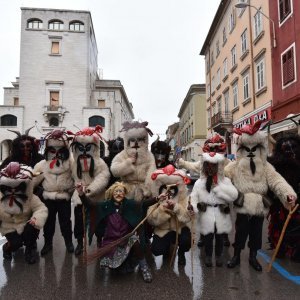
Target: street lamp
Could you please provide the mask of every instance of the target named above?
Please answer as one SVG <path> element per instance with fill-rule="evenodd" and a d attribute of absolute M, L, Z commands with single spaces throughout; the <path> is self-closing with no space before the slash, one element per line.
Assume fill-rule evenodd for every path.
<path fill-rule="evenodd" d="M 242 8 L 251 7 L 258 11 L 260 13 L 270 21 L 272 25 L 273 36 L 272 40 L 273 38 L 273 48 L 276 48 L 276 43 L 275 28 L 275 24 L 273 20 L 256 7 L 247 3 L 238 3 L 234 6 L 237 8 Z"/>

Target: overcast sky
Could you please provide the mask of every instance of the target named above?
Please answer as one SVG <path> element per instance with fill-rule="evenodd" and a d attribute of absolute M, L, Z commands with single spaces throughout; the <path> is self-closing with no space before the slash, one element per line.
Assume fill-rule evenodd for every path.
<path fill-rule="evenodd" d="M 205 83 L 205 70 L 204 58 L 199 54 L 219 4 L 221 0 L 58 0 L 0 0 L 1 7 L 0 18 L 0 31 L 1 37 L 0 58 L 1 62 L 0 75 L 0 87 L 11 86 L 11 82 L 19 75 L 20 35 L 21 7 L 56 8 L 87 10 L 91 12 L 98 48 L 98 67 L 103 69 L 103 79 L 116 79 L 122 82 L 130 102 L 132 102 L 136 120 L 148 121 L 150 129 L 156 134 L 161 134 L 161 140 L 165 138 L 164 134 L 168 126 L 178 121 L 177 114 L 191 84 Z M 1 91 L 0 104 L 3 104 L 3 90 Z"/>

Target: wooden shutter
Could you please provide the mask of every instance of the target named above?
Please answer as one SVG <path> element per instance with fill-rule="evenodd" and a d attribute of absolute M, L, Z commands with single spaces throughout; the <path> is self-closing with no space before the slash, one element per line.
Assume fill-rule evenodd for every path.
<path fill-rule="evenodd" d="M 283 74 L 283 85 L 285 85 L 289 83 L 290 82 L 294 81 L 295 77 L 294 62 L 294 48 L 292 48 L 284 54 L 282 58 Z"/>

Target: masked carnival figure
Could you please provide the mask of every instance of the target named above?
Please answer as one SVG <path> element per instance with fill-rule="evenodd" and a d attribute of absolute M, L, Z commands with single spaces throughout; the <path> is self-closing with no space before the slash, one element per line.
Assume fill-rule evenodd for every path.
<path fill-rule="evenodd" d="M 170 145 L 163 141 L 160 141 L 158 136 L 157 140 L 152 143 L 151 146 L 151 151 L 153 154 L 155 158 L 156 167 L 158 168 L 162 168 L 170 164 L 169 157 L 171 149 Z"/>
<path fill-rule="evenodd" d="M 105 188 L 107 187 L 110 177 L 109 169 L 103 159 L 100 158 L 100 144 L 102 128 L 99 124 L 94 128 L 85 128 L 74 134 L 68 130 L 68 134 L 75 135 L 71 144 L 71 148 L 74 160 L 72 166 L 72 173 L 76 185 L 79 184 L 83 185 L 85 195 L 94 204 L 105 199 Z M 75 221 L 74 234 L 78 244 L 75 250 L 75 255 L 77 256 L 81 254 L 83 250 L 83 243 L 85 227 L 88 226 L 94 226 L 94 221 L 93 211 L 84 208 L 76 189 L 73 195 Z M 86 216 L 86 222 L 84 225 L 84 213 Z"/>
<path fill-rule="evenodd" d="M 269 158 L 269 162 L 275 167 L 276 171 L 282 175 L 285 179 L 293 188 L 297 194 L 299 204 L 300 188 L 300 139 L 299 135 L 289 135 L 279 139 L 276 143 L 273 155 Z M 293 261 L 300 263 L 300 209 L 298 208 L 293 214 L 286 230 L 285 235 L 278 252 L 277 257 L 281 258 L 286 255 L 290 256 Z M 272 247 L 276 247 L 285 221 L 289 212 L 274 195 L 271 195 L 273 203 L 270 209 L 269 218 L 269 239 Z"/>
<path fill-rule="evenodd" d="M 119 137 L 113 140 L 108 140 L 107 143 L 108 147 L 109 155 L 103 158 L 109 169 L 110 170 L 110 168 L 113 158 L 124 149 L 124 142 L 123 138 Z M 114 177 L 110 171 L 110 180 L 108 184 L 108 188 L 109 187 L 114 183 L 120 179 L 115 177 Z"/>
<path fill-rule="evenodd" d="M 189 206 L 189 199 L 186 184 L 189 184 L 189 179 L 183 170 L 177 170 L 173 165 L 169 165 L 161 169 L 158 169 L 154 172 L 153 172 L 151 177 L 153 181 L 152 188 L 152 195 L 161 198 L 158 208 L 156 204 L 150 206 L 147 213 L 148 217 L 148 221 L 154 228 L 154 232 L 153 241 L 151 247 L 152 253 L 156 256 L 163 255 L 164 257 L 168 257 L 170 253 L 170 249 L 175 246 L 177 239 L 178 243 L 178 265 L 186 265 L 185 253 L 191 248 L 191 233 L 190 229 L 192 214 L 188 208 Z M 166 195 L 165 198 L 161 196 Z"/>
<path fill-rule="evenodd" d="M 234 255 L 227 265 L 229 268 L 233 268 L 240 264 L 240 252 L 244 249 L 247 238 L 249 238 L 248 245 L 250 249 L 249 260 L 249 264 L 257 271 L 262 271 L 262 267 L 256 258 L 257 252 L 262 247 L 262 230 L 264 218 L 269 212 L 270 202 L 267 196 L 268 190 L 271 190 L 285 207 L 288 208 L 295 205 L 296 198 L 296 194 L 292 188 L 267 160 L 267 134 L 259 130 L 262 121 L 257 121 L 255 124 L 242 127 L 241 129 L 235 128 L 233 132 L 239 135 L 237 153 L 237 160 L 228 164 L 225 168 L 225 175 L 229 177 L 239 192 L 239 197 L 234 203 L 237 213 L 235 227 Z"/>
<path fill-rule="evenodd" d="M 33 168 L 34 168 L 35 164 L 42 160 L 44 158 L 39 152 L 39 144 L 37 140 L 33 137 L 29 135 L 29 131 L 34 127 L 30 127 L 32 128 L 27 129 L 23 135 L 18 131 L 8 130 L 14 132 L 17 136 L 12 142 L 12 147 L 10 155 L 1 163 L 0 169 L 1 169 L 8 165 L 11 161 L 18 162 L 21 164 L 25 164 Z"/>
<path fill-rule="evenodd" d="M 238 193 L 237 189 L 232 184 L 230 179 L 224 176 L 224 170 L 226 145 L 223 138 L 221 138 L 218 134 L 205 142 L 203 149 L 203 153 L 200 159 L 201 169 L 199 178 L 194 185 L 191 196 L 193 207 L 196 207 L 199 212 L 199 224 L 200 232 L 203 236 L 205 255 L 205 264 L 208 268 L 213 266 L 212 259 L 214 239 L 215 239 L 215 250 L 216 266 L 221 267 L 223 264 L 222 252 L 223 254 L 223 235 L 231 233 L 232 225 L 230 213 L 230 203 L 237 199 Z"/>
<path fill-rule="evenodd" d="M 29 264 L 34 264 L 36 261 L 36 241 L 39 235 L 39 231 L 44 225 L 47 218 L 48 212 L 46 207 L 37 196 L 33 194 L 33 172 L 31 167 L 14 162 L 10 162 L 6 168 L 0 170 L 0 196 L 1 200 L 0 205 L 0 233 L 6 237 L 7 241 L 3 246 L 3 258 L 6 260 L 12 260 L 12 253 L 14 252 L 24 245 L 25 245 L 25 261 Z"/>
<path fill-rule="evenodd" d="M 72 241 L 71 207 L 71 196 L 74 190 L 74 180 L 72 179 L 71 164 L 68 137 L 64 131 L 56 128 L 45 136 L 45 150 L 44 155 L 45 159 L 37 164 L 34 168 L 35 172 L 39 172 L 42 174 L 35 178 L 34 186 L 41 184 L 43 189 L 42 196 L 44 202 L 48 209 L 49 213 L 48 218 L 44 227 L 44 236 L 45 242 L 40 254 L 43 256 L 52 250 L 53 244 L 53 237 L 55 232 L 56 216 L 57 214 L 62 235 L 64 239 L 67 251 L 70 253 L 74 253 L 74 247 Z"/>
<path fill-rule="evenodd" d="M 111 166 L 111 171 L 113 176 L 117 177 L 128 186 L 129 191 L 128 198 L 140 201 L 146 197 L 151 197 L 151 192 L 149 186 L 151 179 L 150 177 L 152 172 L 156 169 L 154 156 L 148 149 L 148 135 L 152 136 L 153 134 L 150 129 L 147 128 L 148 122 L 143 122 L 141 123 L 136 121 L 134 122 L 124 122 L 122 131 L 124 131 L 124 150 L 117 154 L 113 160 Z"/>

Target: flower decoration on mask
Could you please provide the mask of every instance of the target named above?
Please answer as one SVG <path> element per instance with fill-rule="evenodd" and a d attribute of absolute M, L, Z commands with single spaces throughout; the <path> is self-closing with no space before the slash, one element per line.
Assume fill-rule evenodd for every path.
<path fill-rule="evenodd" d="M 156 180 L 159 175 L 177 176 L 181 177 L 183 180 L 184 184 L 186 184 L 186 185 L 190 183 L 190 179 L 186 176 L 184 176 L 179 172 L 178 171 L 173 165 L 169 165 L 163 168 L 159 169 L 152 173 L 151 178 L 152 180 Z"/>
<path fill-rule="evenodd" d="M 141 123 L 136 121 L 137 122 L 127 122 L 129 121 L 122 123 L 123 128 L 120 131 L 120 132 L 127 131 L 134 128 L 138 129 L 139 128 L 144 128 L 150 136 L 151 137 L 153 136 L 153 132 L 147 127 L 148 123 L 147 121 Z"/>
<path fill-rule="evenodd" d="M 233 128 L 233 132 L 239 135 L 242 135 L 244 133 L 249 135 L 253 135 L 259 130 L 262 123 L 262 122 L 263 121 L 259 120 L 252 125 L 251 124 L 245 125 L 241 128 Z"/>
<path fill-rule="evenodd" d="M 226 144 L 223 138 L 222 138 L 218 133 L 211 138 L 205 141 L 203 148 L 203 152 L 206 153 L 225 153 L 226 151 Z M 210 155 L 213 156 L 213 154 Z"/>

